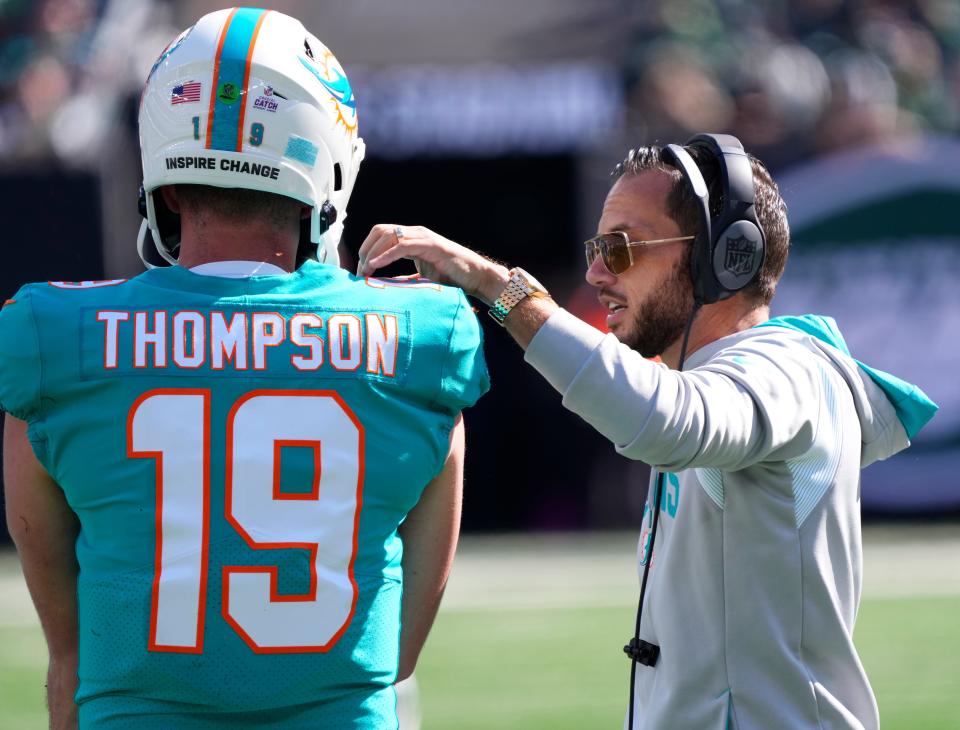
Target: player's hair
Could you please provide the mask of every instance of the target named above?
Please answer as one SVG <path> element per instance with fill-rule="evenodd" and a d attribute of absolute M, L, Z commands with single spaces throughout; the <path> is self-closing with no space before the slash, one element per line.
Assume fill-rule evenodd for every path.
<path fill-rule="evenodd" d="M 786 205 L 775 182 L 762 162 L 749 154 L 754 182 L 756 215 L 764 233 L 765 243 L 765 259 L 756 279 L 743 290 L 746 297 L 759 306 L 768 305 L 773 298 L 776 286 L 784 271 L 790 245 L 790 238 Z M 699 226 L 698 204 L 692 190 L 680 171 L 665 159 L 662 146 L 652 145 L 638 148 L 633 155 L 618 165 L 615 173 L 618 177 L 624 175 L 637 175 L 648 170 L 660 170 L 670 175 L 673 182 L 667 199 L 668 213 L 677 223 L 685 234 L 695 232 Z M 709 190 L 712 214 L 722 210 L 723 205 L 719 161 L 702 147 L 688 147 L 687 149 L 700 169 Z"/>
<path fill-rule="evenodd" d="M 178 200 L 182 209 L 197 217 L 222 219 L 241 224 L 247 224 L 261 221 L 271 225 L 280 226 L 287 225 L 293 215 L 299 218 L 303 204 L 291 198 L 273 193 L 241 188 L 223 188 L 205 185 L 177 184 L 176 188 Z"/>

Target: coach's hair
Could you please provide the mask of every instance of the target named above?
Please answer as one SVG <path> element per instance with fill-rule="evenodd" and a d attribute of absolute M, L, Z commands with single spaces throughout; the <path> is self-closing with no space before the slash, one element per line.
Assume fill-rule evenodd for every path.
<path fill-rule="evenodd" d="M 279 226 L 287 224 L 293 215 L 299 217 L 303 204 L 291 198 L 272 193 L 240 188 L 222 188 L 205 185 L 179 184 L 175 186 L 181 208 L 202 219 L 207 216 L 229 220 L 235 223 L 244 224 L 260 221 Z"/>
<path fill-rule="evenodd" d="M 756 279 L 742 292 L 758 306 L 768 305 L 773 297 L 777 283 L 783 274 L 790 245 L 790 238 L 786 206 L 778 187 L 761 161 L 749 154 L 754 182 L 756 215 L 765 237 L 765 259 Z M 686 233 L 698 230 L 700 220 L 696 198 L 681 172 L 665 159 L 662 146 L 650 145 L 635 150 L 614 169 L 614 177 L 637 175 L 650 170 L 660 170 L 670 175 L 673 182 L 668 198 L 668 213 Z M 703 147 L 685 147 L 701 171 L 708 188 L 711 211 L 714 215 L 723 209 L 723 199 L 719 160 Z"/>

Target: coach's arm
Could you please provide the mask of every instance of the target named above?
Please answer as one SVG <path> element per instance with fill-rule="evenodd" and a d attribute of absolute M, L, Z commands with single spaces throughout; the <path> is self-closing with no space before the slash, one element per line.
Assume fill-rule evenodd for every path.
<path fill-rule="evenodd" d="M 452 565 L 459 534 L 462 500 L 464 449 L 464 431 L 462 415 L 459 415 L 451 432 L 449 452 L 443 469 L 426 487 L 419 501 L 398 530 L 404 545 L 402 562 L 404 581 L 398 681 L 405 679 L 412 674 L 437 612 Z"/>
<path fill-rule="evenodd" d="M 3 445 L 3 470 L 7 526 L 18 550 L 24 574 L 44 632 L 49 652 L 47 691 L 51 730 L 66 730 L 77 728 L 77 707 L 73 698 L 77 688 L 78 635 L 77 604 L 77 582 L 78 568 L 75 555 L 75 543 L 79 530 L 79 522 L 67 503 L 63 492 L 38 461 L 29 442 L 26 423 L 7 414 L 5 418 Z"/>

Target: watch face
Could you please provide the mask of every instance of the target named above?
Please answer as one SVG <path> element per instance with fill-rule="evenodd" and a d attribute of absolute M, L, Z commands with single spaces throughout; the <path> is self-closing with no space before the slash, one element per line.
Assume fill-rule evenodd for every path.
<path fill-rule="evenodd" d="M 546 288 L 535 278 L 523 269 L 517 268 L 514 270 L 514 274 L 519 275 L 532 290 L 545 293 L 547 292 Z"/>

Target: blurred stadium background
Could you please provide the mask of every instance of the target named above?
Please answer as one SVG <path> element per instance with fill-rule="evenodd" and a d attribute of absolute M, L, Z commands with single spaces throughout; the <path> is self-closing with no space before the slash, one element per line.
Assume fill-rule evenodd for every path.
<path fill-rule="evenodd" d="M 566 307 L 602 327 L 602 315 L 582 277 L 582 240 L 593 232 L 613 165 L 631 145 L 680 141 L 696 131 L 730 131 L 770 166 L 789 204 L 795 245 L 774 313 L 816 312 L 837 317 L 855 356 L 921 385 L 943 408 L 909 452 L 863 473 L 863 510 L 881 559 L 870 562 L 859 636 L 883 708 L 895 697 L 908 697 L 903 716 L 886 727 L 960 728 L 960 709 L 910 723 L 911 712 L 960 695 L 958 655 L 960 472 L 960 228 L 955 220 L 960 201 L 960 4 L 955 0 L 485 0 L 288 1 L 270 5 L 298 17 L 334 51 L 351 77 L 368 154 L 352 198 L 341 257 L 348 268 L 370 225 L 383 221 L 425 225 L 535 273 Z M 451 591 L 421 671 L 427 728 L 520 727 L 615 726 L 625 704 L 626 668 L 616 646 L 630 630 L 634 580 L 629 530 L 639 523 L 648 469 L 617 457 L 607 443 L 561 407 L 557 395 L 523 364 L 513 342 L 482 316 L 494 389 L 467 417 L 469 450 L 464 528 L 469 535 L 456 583 L 489 587 Z M 0 294 L 8 296 L 28 280 L 130 277 L 141 270 L 135 247 L 139 170 L 135 121 L 140 87 L 154 59 L 177 32 L 224 2 L 148 0 L 0 0 L 0 189 L 5 241 Z M 10 719 L 9 701 L 41 697 L 42 639 L 12 597 L 20 578 L 6 552 L 0 566 L 0 687 L 12 676 L 31 687 L 0 696 L 0 727 L 41 727 Z M 508 680 L 518 687 L 498 724 L 476 713 L 501 702 Z M 895 600 L 871 595 L 869 580 L 905 581 Z M 908 588 L 920 568 L 938 590 Z M 531 420 L 497 418 L 518 401 Z M 888 547 L 922 544 L 909 561 Z M 551 596 L 559 583 L 571 601 L 556 603 Z M 525 534 L 521 537 L 482 537 L 489 532 Z M 0 554 L 8 538 L 0 525 Z"/>

